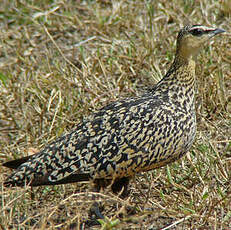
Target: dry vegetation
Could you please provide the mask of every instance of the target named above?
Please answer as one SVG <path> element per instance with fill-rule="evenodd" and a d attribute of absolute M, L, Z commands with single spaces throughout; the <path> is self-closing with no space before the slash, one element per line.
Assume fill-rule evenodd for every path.
<path fill-rule="evenodd" d="M 229 31 L 226 35 L 217 36 L 200 54 L 197 59 L 197 93 L 196 100 L 198 124 L 197 138 L 190 152 L 181 160 L 161 169 L 138 175 L 131 183 L 131 194 L 128 200 L 122 200 L 107 191 L 96 195 L 104 208 L 103 213 L 107 218 L 100 225 L 90 226 L 88 219 L 89 206 L 93 202 L 90 184 L 75 184 L 59 186 L 34 188 L 31 192 L 30 188 L 5 188 L 0 183 L 0 228 L 5 229 L 216 229 L 231 229 L 231 67 L 231 39 L 229 35 L 230 30 L 231 12 L 230 2 L 210 0 L 195 1 L 191 0 L 131 1 L 67 1 L 30 0 L 12 1 L 2 0 L 0 9 L 0 163 L 38 151 L 55 138 L 73 128 L 77 122 L 104 105 L 119 98 L 140 94 L 144 89 L 156 83 L 166 72 L 174 57 L 176 33 L 187 20 L 195 24 L 215 25 Z M 1 166 L 0 171 L 0 182 L 11 172 Z M 125 211 L 129 207 L 134 207 L 132 212 Z"/>

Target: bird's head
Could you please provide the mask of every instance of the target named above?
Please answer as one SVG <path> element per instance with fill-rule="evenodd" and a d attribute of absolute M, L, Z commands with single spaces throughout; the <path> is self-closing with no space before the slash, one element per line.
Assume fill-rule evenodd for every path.
<path fill-rule="evenodd" d="M 221 33 L 225 32 L 225 30 L 217 28 L 215 28 L 199 25 L 193 25 L 191 26 L 186 26 L 182 29 L 180 31 L 177 38 L 177 55 L 180 55 L 182 58 L 187 59 L 197 54 L 203 44 L 208 40 L 214 36 Z"/>

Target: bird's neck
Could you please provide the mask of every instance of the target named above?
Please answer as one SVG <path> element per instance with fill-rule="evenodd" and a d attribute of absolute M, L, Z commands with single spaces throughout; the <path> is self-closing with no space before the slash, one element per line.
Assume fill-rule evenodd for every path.
<path fill-rule="evenodd" d="M 158 83 L 157 88 L 161 91 L 166 93 L 170 99 L 175 100 L 187 102 L 187 105 L 192 108 L 194 105 L 194 99 L 195 91 L 194 87 L 195 81 L 195 62 L 193 58 L 185 59 L 179 56 L 176 56 L 176 57 L 168 72 L 166 74 L 164 78 Z"/>
<path fill-rule="evenodd" d="M 166 74 L 164 78 L 165 79 L 169 81 L 173 81 L 176 84 L 178 84 L 187 88 L 190 87 L 194 86 L 195 78 L 195 62 L 192 57 L 191 57 L 187 59 L 183 58 L 179 55 L 178 54 L 175 58 L 175 59 L 169 70 Z"/>

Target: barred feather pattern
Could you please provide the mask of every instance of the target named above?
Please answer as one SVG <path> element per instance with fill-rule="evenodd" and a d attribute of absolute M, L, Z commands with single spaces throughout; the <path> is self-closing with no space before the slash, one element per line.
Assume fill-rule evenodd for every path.
<path fill-rule="evenodd" d="M 195 65 L 192 55 L 200 48 L 201 44 L 217 34 L 225 32 L 222 30 L 196 25 L 184 27 L 179 33 L 177 41 L 177 47 L 175 59 L 169 70 L 160 82 L 155 85 L 152 89 L 139 97 L 129 98 L 111 103 L 90 116 L 83 122 L 78 124 L 76 128 L 47 146 L 40 152 L 34 155 L 28 160 L 24 157 L 21 164 L 20 160 L 15 162 L 9 162 L 8 166 L 11 168 L 19 167 L 8 178 L 4 184 L 7 186 L 21 186 L 27 183 L 34 185 L 54 184 L 74 182 L 89 180 L 97 181 L 102 179 L 107 180 L 117 180 L 121 178 L 126 178 L 118 182 L 115 186 L 128 182 L 127 178 L 133 177 L 136 173 L 150 170 L 161 167 L 178 159 L 184 155 L 190 148 L 194 140 L 196 132 L 196 120 L 194 103 Z"/>
<path fill-rule="evenodd" d="M 170 71 L 166 76 L 154 89 L 139 97 L 127 99 L 115 102 L 103 108 L 98 112 L 89 117 L 86 121 L 78 125 L 76 129 L 60 138 L 46 147 L 43 151 L 35 155 L 28 161 L 21 165 L 13 175 L 7 180 L 18 185 L 22 185 L 24 181 L 39 180 L 46 180 L 51 183 L 61 180 L 73 174 L 88 174 L 90 178 L 95 179 L 105 178 L 106 179 L 121 178 L 125 176 L 133 176 L 136 172 L 146 171 L 163 166 L 179 158 L 188 151 L 194 139 L 196 130 L 196 123 L 194 105 L 194 62 L 192 62 L 179 67 Z M 177 79 L 178 74 L 182 76 L 184 81 Z M 183 76 L 182 73 L 187 73 L 187 76 Z"/>

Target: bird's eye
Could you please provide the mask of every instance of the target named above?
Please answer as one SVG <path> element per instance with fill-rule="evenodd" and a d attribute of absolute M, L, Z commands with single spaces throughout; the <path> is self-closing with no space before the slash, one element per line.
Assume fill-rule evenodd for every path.
<path fill-rule="evenodd" d="M 203 34 L 203 30 L 202 30 L 198 28 L 194 28 L 196 29 L 192 29 L 190 32 L 192 35 L 197 36 L 201 36 Z"/>

